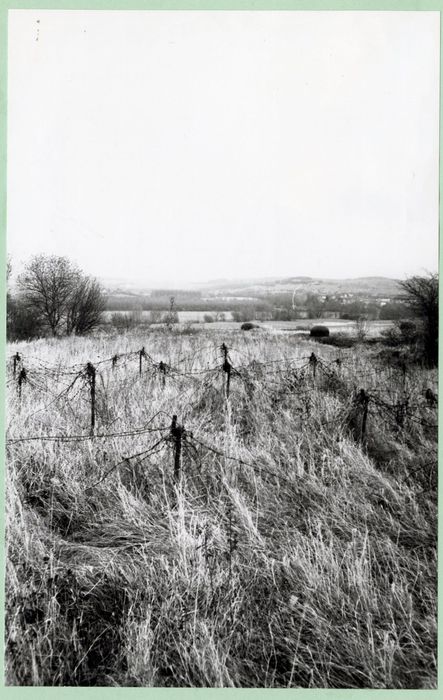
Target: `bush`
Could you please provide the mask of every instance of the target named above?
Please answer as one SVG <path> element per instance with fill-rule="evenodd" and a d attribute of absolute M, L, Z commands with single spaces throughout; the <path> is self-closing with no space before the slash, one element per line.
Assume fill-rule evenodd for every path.
<path fill-rule="evenodd" d="M 420 329 L 420 343 L 422 356 L 428 367 L 433 367 L 437 365 L 438 357 L 438 298 L 439 286 L 437 274 L 431 274 L 425 277 L 411 277 L 404 282 L 400 282 L 401 289 L 407 294 L 407 298 L 406 302 L 415 317 L 421 320 Z"/>
<path fill-rule="evenodd" d="M 386 329 L 382 329 L 380 333 L 382 340 L 383 344 L 390 346 L 398 346 L 402 344 L 402 339 L 398 328 L 394 326 Z"/>
<path fill-rule="evenodd" d="M 232 317 L 235 322 L 247 322 L 251 321 L 251 319 L 255 318 L 256 312 L 254 307 L 245 306 L 240 308 L 232 310 Z"/>
<path fill-rule="evenodd" d="M 166 324 L 168 327 L 179 323 L 179 319 L 178 312 L 174 310 L 173 310 L 166 312 L 162 317 L 162 322 Z"/>
<path fill-rule="evenodd" d="M 205 323 L 212 323 L 214 322 L 214 318 L 212 315 L 208 314 L 204 314 L 203 318 Z"/>
<path fill-rule="evenodd" d="M 200 329 L 194 326 L 194 322 L 192 321 L 186 321 L 183 325 L 179 330 L 179 334 L 182 335 L 189 336 L 196 335 L 200 333 Z"/>
<path fill-rule="evenodd" d="M 322 344 L 325 344 L 340 348 L 351 348 L 355 345 L 357 341 L 355 337 L 345 334 L 337 333 L 332 335 L 323 337 L 319 339 Z"/>
<path fill-rule="evenodd" d="M 248 331 L 253 329 L 258 328 L 258 326 L 250 322 L 246 322 L 241 325 L 241 330 Z"/>
<path fill-rule="evenodd" d="M 35 310 L 29 307 L 23 299 L 19 298 L 13 298 L 8 295 L 7 306 L 7 338 L 12 341 L 27 340 L 38 337 L 43 333 L 43 322 L 39 315 L 35 313 Z"/>
<path fill-rule="evenodd" d="M 133 328 L 134 324 L 133 320 L 130 315 L 123 312 L 116 312 L 111 315 L 111 325 L 115 328 L 122 330 L 128 330 Z"/>
<path fill-rule="evenodd" d="M 311 328 L 310 332 L 310 336 L 316 338 L 322 338 L 327 337 L 331 334 L 330 333 L 329 329 L 325 326 L 320 325 L 316 325 Z"/>
<path fill-rule="evenodd" d="M 156 309 L 151 309 L 149 312 L 148 319 L 148 323 L 153 324 L 158 324 L 162 322 L 162 313 L 160 310 Z"/>
<path fill-rule="evenodd" d="M 369 330 L 368 320 L 367 317 L 362 315 L 358 317 L 355 321 L 355 331 L 357 339 L 361 344 L 365 340 L 368 334 Z"/>
<path fill-rule="evenodd" d="M 402 340 L 406 342 L 413 342 L 417 337 L 418 331 L 417 324 L 412 321 L 401 321 L 398 325 Z"/>
<path fill-rule="evenodd" d="M 413 345 L 419 342 L 420 338 L 420 332 L 416 323 L 409 321 L 403 321 L 397 323 L 388 329 L 384 329 L 380 332 L 383 339 L 382 342 L 386 345 L 397 347 L 408 345 Z"/>

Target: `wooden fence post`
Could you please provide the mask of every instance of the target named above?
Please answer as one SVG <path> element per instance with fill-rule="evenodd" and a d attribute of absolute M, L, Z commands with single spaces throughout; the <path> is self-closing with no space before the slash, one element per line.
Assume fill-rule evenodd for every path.
<path fill-rule="evenodd" d="M 363 388 L 361 389 L 358 397 L 358 401 L 362 408 L 362 419 L 361 423 L 360 440 L 362 444 L 366 438 L 367 421 L 368 415 L 369 397 Z"/>
<path fill-rule="evenodd" d="M 27 374 L 25 368 L 23 367 L 20 372 L 19 374 L 18 381 L 18 394 L 20 399 L 21 399 L 22 391 L 22 385 L 27 379 Z"/>
<path fill-rule="evenodd" d="M 86 368 L 86 373 L 89 381 L 90 389 L 91 407 L 90 430 L 92 436 L 94 434 L 95 426 L 96 400 L 96 370 L 92 363 L 88 362 Z"/>
<path fill-rule="evenodd" d="M 179 482 L 181 474 L 181 464 L 182 442 L 182 438 L 184 431 L 184 427 L 177 424 L 177 415 L 173 415 L 170 432 L 173 440 L 174 450 L 174 481 Z"/>
<path fill-rule="evenodd" d="M 143 346 L 141 350 L 139 352 L 139 373 L 140 377 L 142 373 L 142 358 L 145 357 L 146 354 L 144 346 Z"/>
<path fill-rule="evenodd" d="M 162 361 L 160 361 L 159 366 L 159 370 L 162 375 L 162 384 L 163 388 L 165 387 L 166 377 L 166 364 Z"/>
<path fill-rule="evenodd" d="M 17 352 L 13 357 L 13 377 L 15 378 L 16 375 L 17 365 L 21 360 L 21 357 L 19 353 Z"/>
<path fill-rule="evenodd" d="M 312 352 L 310 357 L 309 359 L 309 363 L 312 369 L 313 377 L 315 381 L 316 375 L 316 370 L 318 362 L 318 359 L 314 352 Z"/>
<path fill-rule="evenodd" d="M 228 348 L 225 343 L 222 343 L 221 349 L 223 353 L 224 359 L 223 366 L 223 370 L 226 374 L 226 384 L 225 391 L 227 400 L 229 398 L 230 388 L 230 383 L 232 366 L 228 359 Z"/>

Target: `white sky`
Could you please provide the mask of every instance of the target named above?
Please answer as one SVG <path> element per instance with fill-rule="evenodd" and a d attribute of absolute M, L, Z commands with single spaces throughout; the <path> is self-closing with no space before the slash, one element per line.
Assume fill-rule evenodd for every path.
<path fill-rule="evenodd" d="M 438 213 L 439 14 L 427 12 L 147 12 L 35 11 L 9 12 L 8 141 L 8 249 L 17 268 L 35 252 L 68 255 L 87 272 L 102 277 L 142 278 L 146 282 L 286 275 L 341 277 L 384 275 L 398 277 L 437 269 Z"/>

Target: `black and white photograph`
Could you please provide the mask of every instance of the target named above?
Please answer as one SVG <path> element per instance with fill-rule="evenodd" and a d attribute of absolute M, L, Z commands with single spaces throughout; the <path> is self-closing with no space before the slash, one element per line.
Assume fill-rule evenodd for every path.
<path fill-rule="evenodd" d="M 437 689 L 437 569 L 440 13 L 433 11 L 20 10 L 8 12 L 7 87 L 7 145 L 5 511 L 5 685 L 10 686 L 153 688 Z"/>

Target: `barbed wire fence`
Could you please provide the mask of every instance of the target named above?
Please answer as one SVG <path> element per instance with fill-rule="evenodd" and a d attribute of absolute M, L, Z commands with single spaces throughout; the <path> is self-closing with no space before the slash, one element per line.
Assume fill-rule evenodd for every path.
<path fill-rule="evenodd" d="M 117 440 L 157 434 L 157 439 L 145 449 L 124 457 L 111 466 L 90 488 L 96 487 L 123 464 L 141 463 L 149 457 L 166 449 L 172 450 L 172 474 L 175 483 L 180 483 L 183 471 L 182 467 L 183 455 L 189 455 L 201 465 L 205 455 L 212 454 L 276 479 L 291 481 L 256 461 L 247 461 L 210 444 L 194 430 L 179 422 L 177 413 L 157 412 L 140 427 L 127 430 L 104 432 L 97 431 L 97 399 L 99 378 L 104 384 L 103 371 L 110 370 L 109 380 L 126 384 L 134 362 L 136 374 L 129 377 L 131 385 L 145 376 L 158 380 L 163 392 L 168 384 L 180 389 L 180 393 L 174 397 L 176 402 L 191 390 L 190 402 L 200 387 L 208 387 L 217 376 L 221 376 L 224 400 L 229 404 L 233 400 L 232 383 L 239 383 L 246 391 L 246 395 L 252 400 L 251 383 L 254 378 L 283 380 L 285 391 L 295 392 L 300 399 L 310 398 L 313 389 L 336 388 L 345 382 L 344 371 L 349 359 L 340 357 L 327 361 L 313 352 L 308 356 L 263 361 L 255 358 L 246 364 L 235 366 L 231 353 L 246 354 L 223 343 L 217 349 L 210 345 L 217 364 L 193 370 L 196 351 L 181 357 L 175 366 L 163 360 L 154 360 L 143 346 L 138 350 L 121 353 L 94 362 L 78 363 L 65 367 L 60 362 L 52 366 L 34 355 L 27 357 L 17 352 L 9 360 L 11 376 L 7 380 L 7 386 L 15 385 L 20 407 L 25 389 L 51 394 L 50 402 L 29 415 L 28 419 L 60 402 L 69 403 L 73 397 L 82 395 L 89 405 L 89 432 L 73 434 L 40 434 L 6 439 L 7 447 L 28 442 L 78 443 L 93 440 Z M 381 397 L 379 390 L 355 386 L 349 400 L 349 407 L 357 427 L 353 434 L 364 449 L 366 443 L 370 418 L 376 416 L 390 423 L 398 431 L 404 431 L 410 422 L 432 432 L 438 428 L 435 415 L 439 397 L 428 387 L 420 401 L 412 402 L 407 390 L 407 369 L 402 366 L 397 394 L 403 398 L 393 402 Z M 358 375 L 359 384 L 377 376 L 372 370 Z M 160 414 L 169 420 L 169 424 L 151 425 Z M 50 384 L 65 382 L 61 391 L 54 392 Z M 190 381 L 192 386 L 182 390 L 182 381 Z M 185 363 L 190 364 L 191 369 L 182 369 Z M 123 378 L 116 379 L 117 372 L 123 373 Z M 435 420 L 428 419 L 430 413 Z M 335 417 L 330 423 L 336 423 Z"/>

